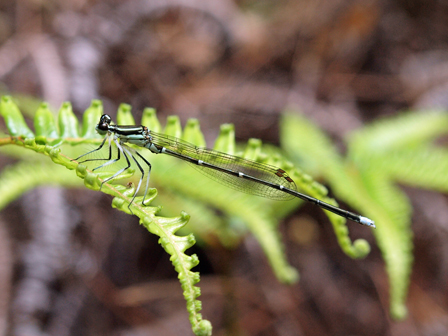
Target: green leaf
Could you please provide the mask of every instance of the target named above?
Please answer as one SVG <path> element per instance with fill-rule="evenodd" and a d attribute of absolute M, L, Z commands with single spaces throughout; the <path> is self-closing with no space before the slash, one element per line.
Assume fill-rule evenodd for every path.
<path fill-rule="evenodd" d="M 158 133 L 161 132 L 161 125 L 156 115 L 156 110 L 153 108 L 148 108 L 148 107 L 143 110 L 142 121 L 142 125 L 144 125 L 149 128 L 148 129 Z"/>
<path fill-rule="evenodd" d="M 216 140 L 213 148 L 218 151 L 226 153 L 233 155 L 235 154 L 235 135 L 234 126 L 231 124 L 223 124 L 220 128 L 220 134 Z"/>
<path fill-rule="evenodd" d="M 3 117 L 5 121 L 8 131 L 11 136 L 27 138 L 34 138 L 34 134 L 28 127 L 25 121 L 16 104 L 12 100 L 11 96 L 2 96 L 0 103 L 0 113 Z"/>
<path fill-rule="evenodd" d="M 131 112 L 131 106 L 128 104 L 121 103 L 119 107 L 117 115 L 117 124 L 120 125 L 134 125 L 135 123 L 134 119 Z"/>
<path fill-rule="evenodd" d="M 427 145 L 431 142 L 438 136 L 447 132 L 448 126 L 448 117 L 445 113 L 428 111 L 423 113 L 404 113 L 394 118 L 387 118 L 379 120 L 365 128 L 351 134 L 348 141 L 350 145 L 348 156 L 354 159 L 359 156 L 365 159 L 367 155 L 374 155 L 377 153 L 384 153 L 388 151 L 409 148 L 419 147 L 423 145 Z"/>
<path fill-rule="evenodd" d="M 28 191 L 38 186 L 47 185 L 60 185 L 66 187 L 82 187 L 82 181 L 74 176 L 73 173 L 63 167 L 53 164 L 49 161 L 37 162 L 31 166 L 28 161 L 23 161 L 14 165 L 8 166 L 0 173 L 0 197 L 0 211 L 7 205 L 21 196 Z"/>
<path fill-rule="evenodd" d="M 103 113 L 103 106 L 101 100 L 93 100 L 90 106 L 83 115 L 82 136 L 84 138 L 103 138 L 95 131 L 95 126 L 97 125 L 98 121 Z"/>
<path fill-rule="evenodd" d="M 167 119 L 167 123 L 164 132 L 167 136 L 168 135 L 178 138 L 182 138 L 182 130 L 180 121 L 179 117 L 175 116 L 169 116 Z"/>
<path fill-rule="evenodd" d="M 58 122 L 59 124 L 60 136 L 63 138 L 79 138 L 78 127 L 78 121 L 72 110 L 72 105 L 68 102 L 63 103 L 59 112 Z"/>
<path fill-rule="evenodd" d="M 205 147 L 206 143 L 203 135 L 200 129 L 199 121 L 196 119 L 190 119 L 189 121 L 188 119 L 186 126 L 185 126 L 183 135 L 182 139 L 199 147 Z"/>
<path fill-rule="evenodd" d="M 34 126 L 36 133 L 36 141 L 45 145 L 47 138 L 59 139 L 59 135 L 57 131 L 57 127 L 52 113 L 48 108 L 48 104 L 44 102 L 40 106 L 37 110 L 35 114 L 34 121 Z"/>

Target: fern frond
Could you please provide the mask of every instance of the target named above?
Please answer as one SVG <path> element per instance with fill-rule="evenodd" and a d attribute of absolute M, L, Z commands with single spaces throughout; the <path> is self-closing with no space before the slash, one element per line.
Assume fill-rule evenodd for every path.
<path fill-rule="evenodd" d="M 434 190 L 445 191 L 447 186 L 446 173 L 448 151 L 435 147 L 432 143 L 439 135 L 448 133 L 448 116 L 444 113 L 408 113 L 394 118 L 390 118 L 378 121 L 362 130 L 356 132 L 350 136 L 348 155 L 370 178 L 368 190 L 376 203 L 381 206 L 380 212 L 388 217 L 389 223 L 386 219 L 379 226 L 375 235 L 384 255 L 391 285 L 391 313 L 396 318 L 403 318 L 406 314 L 406 309 L 404 304 L 412 265 L 412 256 L 411 205 L 405 194 L 395 187 L 394 183 L 399 182 Z"/>
<path fill-rule="evenodd" d="M 431 144 L 437 136 L 448 132 L 448 115 L 435 112 L 433 113 L 407 113 L 394 118 L 381 120 L 351 134 L 348 138 L 348 151 L 346 159 L 342 159 L 333 148 L 329 139 L 316 127 L 303 118 L 287 114 L 282 121 L 284 147 L 294 160 L 299 161 L 304 167 L 317 168 L 317 172 L 325 177 L 338 197 L 375 221 L 377 229 L 373 231 L 384 258 L 390 282 L 390 303 L 391 315 L 398 320 L 406 317 L 407 311 L 404 303 L 406 298 L 413 258 L 412 253 L 412 232 L 410 227 L 411 215 L 411 205 L 405 194 L 394 185 L 398 182 L 441 191 L 447 191 L 446 173 L 448 166 L 448 152 Z"/>
<path fill-rule="evenodd" d="M 369 156 L 373 156 L 377 153 L 384 153 L 388 151 L 419 147 L 427 144 L 431 142 L 438 136 L 447 132 L 448 126 L 448 114 L 435 111 L 431 112 L 428 111 L 423 113 L 404 113 L 394 118 L 386 118 L 376 121 L 371 125 L 349 135 L 348 142 L 349 146 L 347 156 L 354 160 L 359 156 L 364 161 Z"/>
<path fill-rule="evenodd" d="M 46 143 L 45 138 L 50 143 L 60 144 L 64 142 L 75 144 L 85 141 L 78 136 L 78 121 L 74 116 L 69 103 L 64 103 L 60 111 L 58 119 L 58 138 L 53 140 L 45 137 L 56 134 L 56 128 L 51 116 L 47 113 L 47 106 L 41 104 L 41 109 L 35 118 L 38 118 L 36 131 L 38 138 L 27 127 L 23 118 L 18 109 L 9 97 L 3 97 L 0 105 L 0 109 L 9 131 L 13 136 L 3 143 L 14 144 L 42 154 L 48 155 L 54 162 L 71 170 L 76 169 L 77 174 L 84 179 L 84 184 L 88 187 L 95 190 L 100 189 L 102 182 L 99 176 L 88 171 L 85 166 L 78 164 L 62 154 L 60 148 L 38 143 Z M 192 328 L 196 335 L 211 335 L 212 328 L 210 322 L 202 319 L 200 312 L 202 304 L 197 299 L 200 294 L 199 288 L 195 286 L 199 281 L 199 273 L 190 270 L 199 263 L 197 256 L 188 256 L 184 252 L 195 243 L 194 235 L 182 236 L 175 235 L 176 231 L 188 222 L 189 216 L 184 213 L 179 218 L 167 218 L 156 216 L 161 207 L 141 206 L 142 198 L 138 196 L 131 206 L 132 212 L 140 218 L 140 223 L 153 233 L 159 235 L 159 241 L 163 248 L 171 255 L 170 259 L 179 275 L 180 282 L 183 289 Z M 31 178 L 38 175 L 42 179 L 43 173 L 53 172 L 44 168 L 42 173 L 38 168 L 35 175 L 30 173 L 30 179 L 24 179 L 23 175 L 25 167 L 19 164 L 3 172 L 15 185 L 4 184 L 0 187 L 5 188 L 4 205 L 37 182 Z M 112 206 L 130 214 L 129 206 L 134 190 L 118 184 L 106 183 L 102 187 L 102 191 L 114 196 Z M 88 114 L 97 114 L 100 110 L 98 102 L 94 103 L 86 112 Z M 147 195 L 147 205 L 156 196 L 157 192 L 153 189 Z M 89 115 L 84 117 L 85 121 L 92 123 L 91 127 L 95 125 L 97 120 Z M 51 175 L 53 184 L 57 179 L 55 175 Z M 22 183 L 16 177 L 21 175 Z M 86 130 L 83 134 L 91 134 Z M 122 110 L 126 110 L 125 106 Z"/>
<path fill-rule="evenodd" d="M 78 187 L 82 186 L 81 180 L 73 175 L 74 174 L 62 167 L 51 163 L 47 161 L 35 162 L 32 166 L 28 161 L 22 161 L 12 166 L 6 167 L 0 174 L 0 210 L 13 201 L 21 196 L 28 191 L 38 186 L 47 185 L 58 185 L 70 188 L 71 187 Z"/>
<path fill-rule="evenodd" d="M 365 172 L 366 187 L 372 199 L 372 203 L 366 207 L 369 214 L 375 213 L 375 219 L 377 224 L 377 230 L 373 231 L 378 245 L 384 258 L 389 279 L 390 287 L 390 311 L 393 318 L 398 319 L 403 319 L 407 314 L 407 310 L 405 304 L 413 260 L 413 251 L 411 223 L 411 205 L 406 195 L 394 185 L 392 180 L 383 174 L 376 171 Z"/>
<path fill-rule="evenodd" d="M 393 179 L 399 182 L 418 187 L 444 192 L 448 192 L 448 181 L 446 174 L 448 171 L 448 150 L 432 146 L 422 146 L 418 148 L 391 152 L 388 156 L 388 159 L 385 163 L 385 168 Z"/>
<path fill-rule="evenodd" d="M 406 310 L 404 304 L 407 288 L 408 279 L 412 262 L 412 250 L 409 229 L 405 230 L 406 224 L 409 220 L 409 205 L 403 195 L 389 185 L 389 180 L 383 181 L 384 175 L 379 174 L 378 170 L 370 165 L 365 165 L 361 158 L 355 162 L 360 164 L 356 167 L 352 162 L 342 159 L 330 141 L 318 128 L 302 117 L 286 114 L 282 121 L 282 138 L 284 147 L 294 160 L 300 152 L 301 159 L 311 161 L 313 166 L 320 166 L 320 172 L 331 186 L 336 196 L 351 205 L 359 211 L 375 221 L 378 230 L 373 230 L 385 259 L 391 285 L 391 314 L 398 319 L 404 317 Z M 388 204 L 390 200 L 390 205 L 403 210 L 395 212 L 389 211 Z M 311 166 L 306 162 L 303 166 Z M 377 139 L 372 135 L 372 139 Z M 398 221 L 402 224 L 397 225 Z"/>

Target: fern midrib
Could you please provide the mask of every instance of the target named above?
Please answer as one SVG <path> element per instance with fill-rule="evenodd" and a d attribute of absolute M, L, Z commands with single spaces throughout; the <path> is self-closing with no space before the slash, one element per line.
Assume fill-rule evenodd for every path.
<path fill-rule="evenodd" d="M 158 229 L 158 232 L 163 232 L 163 238 L 167 239 L 172 247 L 176 254 L 175 259 L 182 260 L 185 253 L 180 249 L 178 243 L 174 240 L 175 234 L 170 233 L 169 229 L 165 229 L 164 225 L 159 222 L 158 217 L 153 211 L 147 211 L 149 207 L 143 207 L 139 202 L 134 202 L 132 206 L 134 208 L 138 208 L 138 210 L 145 214 L 143 217 L 138 216 L 143 223 L 144 217 L 148 217 L 149 217 L 152 225 L 156 225 Z M 191 270 L 186 267 L 186 262 L 180 262 L 182 272 L 179 272 L 179 274 L 183 273 L 184 279 L 187 279 L 188 285 L 188 291 L 191 297 L 193 298 L 192 303 L 196 305 L 196 300 L 194 290 L 195 285 L 192 281 L 192 277 L 187 274 Z M 194 308 L 193 311 L 194 318 L 197 324 L 202 320 L 198 318 L 199 313 L 197 308 Z M 127 202 L 131 202 L 131 198 L 117 191 Z M 112 184 L 110 187 L 115 189 Z M 190 315 L 193 312 L 189 311 Z"/>

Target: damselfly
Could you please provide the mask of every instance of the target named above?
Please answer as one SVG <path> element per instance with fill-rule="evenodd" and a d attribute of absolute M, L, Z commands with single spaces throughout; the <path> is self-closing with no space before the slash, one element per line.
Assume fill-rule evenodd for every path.
<path fill-rule="evenodd" d="M 139 162 L 139 158 L 148 168 L 143 204 L 149 187 L 149 174 L 152 165 L 137 151 L 130 147 L 126 146 L 126 143 L 132 144 L 149 149 L 153 153 L 158 154 L 163 153 L 191 163 L 203 173 L 227 186 L 240 191 L 255 195 L 277 200 L 288 200 L 296 197 L 306 201 L 311 202 L 324 209 L 366 226 L 375 227 L 374 222 L 367 218 L 334 206 L 297 191 L 296 184 L 283 169 L 206 148 L 198 147 L 180 139 L 166 135 L 153 132 L 144 126 L 124 125 L 111 125 L 112 120 L 109 115 L 103 114 L 96 128 L 97 132 L 105 137 L 99 147 L 77 158 L 76 161 L 87 155 L 102 149 L 108 139 L 110 157 L 102 159 L 105 163 L 92 170 L 96 170 L 115 163 L 120 160 L 121 154 L 125 159 L 127 165 L 103 181 L 103 184 L 117 177 L 131 167 L 131 158 L 135 163 L 142 174 L 129 207 L 133 202 L 145 176 L 145 171 Z M 118 150 L 116 158 L 112 158 L 112 151 L 111 140 L 115 143 Z M 89 161 L 95 161 L 99 159 L 83 160 L 79 163 Z"/>

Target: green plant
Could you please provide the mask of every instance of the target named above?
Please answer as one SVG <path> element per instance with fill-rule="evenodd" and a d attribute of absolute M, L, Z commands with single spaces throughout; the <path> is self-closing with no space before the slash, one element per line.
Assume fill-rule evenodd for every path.
<path fill-rule="evenodd" d="M 347 140 L 347 154 L 344 158 L 339 154 L 329 138 L 314 125 L 294 111 L 284 115 L 281 125 L 282 146 L 294 161 L 316 176 L 322 176 L 331 186 L 336 196 L 375 221 L 377 229 L 373 231 L 384 258 L 390 283 L 390 308 L 392 316 L 396 319 L 403 319 L 407 313 L 405 303 L 413 258 L 412 252 L 411 207 L 409 199 L 395 184 L 399 183 L 444 192 L 448 192 L 448 180 L 445 175 L 448 170 L 448 151 L 436 145 L 434 141 L 438 136 L 448 132 L 448 116 L 444 113 L 408 113 L 392 118 L 380 120 L 351 134 Z"/>
<path fill-rule="evenodd" d="M 154 168 L 150 180 L 162 190 L 157 200 L 162 200 L 165 210 L 183 208 L 200 215 L 190 222 L 188 228 L 206 242 L 208 236 L 213 235 L 225 246 L 235 246 L 241 239 L 247 227 L 256 238 L 265 252 L 274 272 L 280 281 L 290 283 L 297 281 L 298 273 L 286 260 L 283 246 L 277 227 L 279 220 L 295 209 L 301 202 L 297 200 L 286 202 L 277 202 L 236 192 L 207 179 L 192 170 L 186 170 L 183 162 L 171 162 L 172 158 L 165 155 L 155 155 L 143 150 L 141 155 L 148 155 Z M 19 159 L 18 163 L 5 169 L 0 175 L 0 181 L 9 181 L 0 185 L 0 209 L 26 191 L 40 184 L 55 183 L 68 187 L 81 185 L 72 170 L 76 170 L 76 174 L 83 179 L 86 186 L 99 191 L 103 179 L 114 172 L 92 173 L 87 167 L 72 160 L 80 154 L 79 144 L 97 145 L 102 141 L 94 129 L 102 112 L 101 101 L 93 101 L 91 106 L 85 111 L 80 135 L 78 123 L 69 103 L 64 103 L 60 110 L 56 122 L 46 103 L 41 104 L 34 117 L 34 132 L 28 128 L 21 113 L 11 97 L 6 96 L 1 98 L 0 109 L 9 133 L 0 137 L 1 152 L 5 155 L 12 155 Z M 141 196 L 136 198 L 131 207 L 133 214 L 140 218 L 140 223 L 152 233 L 160 236 L 159 243 L 170 255 L 183 289 L 193 331 L 198 335 L 211 335 L 211 324 L 200 315 L 201 303 L 197 299 L 200 294 L 199 288 L 195 286 L 199 280 L 199 273 L 190 270 L 200 262 L 195 255 L 189 256 L 183 253 L 196 242 L 192 233 L 182 236 L 175 234 L 182 228 L 185 232 L 190 216 L 183 212 L 176 218 L 159 216 L 161 206 L 141 206 Z M 326 196 L 328 191 L 310 177 L 294 168 L 279 155 L 267 155 L 261 152 L 261 142 L 253 139 L 239 155 L 248 158 L 280 166 L 288 171 L 300 190 L 327 203 L 336 204 L 334 200 Z M 344 252 L 354 258 L 363 258 L 370 250 L 370 246 L 361 239 L 352 244 L 343 218 L 327 213 L 336 233 L 340 245 Z M 170 117 L 164 130 L 166 134 L 182 138 L 199 146 L 204 146 L 205 142 L 196 120 L 190 120 L 182 131 L 178 117 Z M 134 190 L 114 181 L 104 184 L 100 191 L 114 196 L 112 206 L 130 215 L 128 206 Z M 232 125 L 224 125 L 213 149 L 235 154 L 234 130 Z M 158 132 L 162 129 L 153 109 L 144 109 L 141 123 Z M 121 104 L 117 117 L 117 124 L 135 124 L 128 104 Z M 27 169 L 26 161 L 37 159 L 42 169 Z M 158 192 L 152 188 L 147 195 L 148 204 L 155 202 Z M 226 219 L 236 219 L 229 222 L 216 215 L 209 207 L 219 209 Z M 132 177 L 133 170 L 128 170 L 122 175 Z M 212 198 L 209 191 L 212 187 L 214 191 Z M 52 159 L 47 161 L 42 154 Z M 59 165 L 69 169 L 59 169 Z M 29 152 L 38 153 L 37 157 Z"/>

